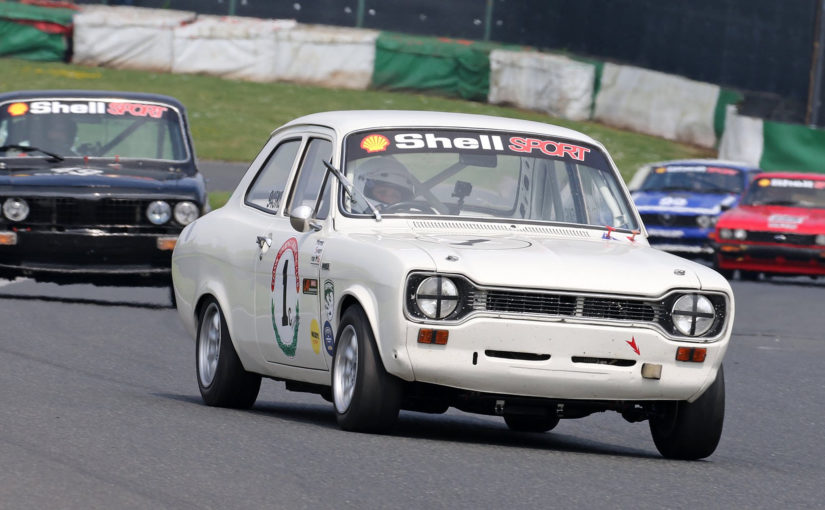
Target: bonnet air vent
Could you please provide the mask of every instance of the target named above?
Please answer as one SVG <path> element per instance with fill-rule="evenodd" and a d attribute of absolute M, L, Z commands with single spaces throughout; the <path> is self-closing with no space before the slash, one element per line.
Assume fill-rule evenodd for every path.
<path fill-rule="evenodd" d="M 409 223 L 414 229 L 433 230 L 448 230 L 512 232 L 520 232 L 569 237 L 587 238 L 591 237 L 589 232 L 582 230 L 567 228 L 535 226 L 522 226 L 515 228 L 511 228 L 510 224 L 477 222 L 453 221 L 436 221 L 414 220 Z"/>

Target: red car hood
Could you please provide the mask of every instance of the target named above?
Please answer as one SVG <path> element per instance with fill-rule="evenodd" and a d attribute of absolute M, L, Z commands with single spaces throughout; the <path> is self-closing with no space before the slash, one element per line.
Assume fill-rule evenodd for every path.
<path fill-rule="evenodd" d="M 825 209 L 817 209 L 781 206 L 739 206 L 723 214 L 718 220 L 717 227 L 722 228 L 735 229 L 739 228 L 752 231 L 790 231 L 802 234 L 820 234 L 825 233 Z"/>

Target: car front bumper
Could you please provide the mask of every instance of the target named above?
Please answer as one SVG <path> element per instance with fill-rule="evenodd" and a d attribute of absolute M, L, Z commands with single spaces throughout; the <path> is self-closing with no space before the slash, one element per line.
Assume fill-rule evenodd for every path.
<path fill-rule="evenodd" d="M 722 243 L 717 248 L 717 264 L 720 269 L 753 271 L 784 274 L 809 275 L 825 275 L 825 247 L 818 248 L 776 244 L 767 245 Z"/>
<path fill-rule="evenodd" d="M 4 231 L 5 238 L 14 239 L 13 243 L 0 245 L 0 276 L 9 278 L 20 276 L 32 277 L 39 280 L 66 283 L 85 281 L 116 284 L 120 281 L 134 283 L 161 284 L 170 282 L 172 250 L 177 238 L 177 234 L 141 233 L 113 233 L 92 229 L 62 232 L 50 231 Z"/>
<path fill-rule="evenodd" d="M 570 324 L 555 322 L 478 318 L 460 325 L 437 328 L 449 331 L 446 345 L 424 344 L 418 342 L 420 325 L 408 325 L 407 330 L 407 349 L 416 381 L 478 392 L 554 399 L 609 400 L 691 400 L 697 398 L 714 379 L 727 347 L 728 335 L 713 343 L 698 343 L 669 340 L 655 330 L 644 328 Z M 676 361 L 677 347 L 700 347 L 708 349 L 703 363 Z M 642 376 L 646 365 L 661 368 L 659 379 Z"/>

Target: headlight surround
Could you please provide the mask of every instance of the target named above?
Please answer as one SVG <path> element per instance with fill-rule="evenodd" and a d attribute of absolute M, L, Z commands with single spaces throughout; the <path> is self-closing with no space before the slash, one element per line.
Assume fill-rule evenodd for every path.
<path fill-rule="evenodd" d="M 14 197 L 5 199 L 2 208 L 4 216 L 11 221 L 18 222 L 25 220 L 28 216 L 30 212 L 30 208 L 25 199 Z"/>
<path fill-rule="evenodd" d="M 183 201 L 177 203 L 174 207 L 174 217 L 176 222 L 184 226 L 193 222 L 199 215 L 199 209 L 197 205 L 190 201 Z"/>
<path fill-rule="evenodd" d="M 714 225 L 715 221 L 714 222 L 715 218 L 707 215 L 700 215 L 696 217 L 697 225 L 702 228 L 708 228 Z"/>
<path fill-rule="evenodd" d="M 170 205 L 164 201 L 153 201 L 147 206 L 146 215 L 150 222 L 156 225 L 161 225 L 166 223 L 170 220 L 172 212 Z"/>
<path fill-rule="evenodd" d="M 727 228 L 723 228 L 719 230 L 719 237 L 722 239 L 731 239 L 733 235 L 732 230 Z"/>
<path fill-rule="evenodd" d="M 671 309 L 671 313 L 673 325 L 676 331 L 681 334 L 686 336 L 695 337 L 701 336 L 708 332 L 713 327 L 716 317 L 716 313 L 715 308 L 711 300 L 700 294 L 685 294 L 674 301 Z"/>
<path fill-rule="evenodd" d="M 825 234 L 820 234 L 815 237 L 815 244 L 820 245 L 825 245 Z"/>
<path fill-rule="evenodd" d="M 458 306 L 460 297 L 457 285 L 450 278 L 442 276 L 430 276 L 418 284 L 415 293 L 415 303 L 418 310 L 426 317 L 430 319 L 444 319 L 454 312 Z"/>
<path fill-rule="evenodd" d="M 736 240 L 740 240 L 741 241 L 746 239 L 747 237 L 747 231 L 743 229 L 735 229 L 733 232 L 733 236 Z"/>

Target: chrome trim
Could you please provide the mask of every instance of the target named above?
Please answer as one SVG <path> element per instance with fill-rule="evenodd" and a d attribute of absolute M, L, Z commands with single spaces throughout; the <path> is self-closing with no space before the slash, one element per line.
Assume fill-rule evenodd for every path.
<path fill-rule="evenodd" d="M 731 297 L 724 292 L 685 288 L 676 288 L 656 297 L 634 295 L 557 291 L 545 289 L 497 287 L 477 284 L 462 274 L 425 271 L 412 271 L 406 277 L 404 287 L 404 315 L 407 320 L 416 324 L 430 324 L 442 326 L 458 326 L 476 318 L 503 318 L 547 322 L 561 322 L 573 324 L 584 324 L 603 325 L 626 328 L 643 328 L 656 330 L 669 340 L 697 343 L 713 343 L 723 338 L 730 326 L 729 313 L 731 306 Z M 408 290 L 410 278 L 416 275 L 441 276 L 464 280 L 474 287 L 470 300 L 473 310 L 457 320 L 441 320 L 423 319 L 413 316 L 408 309 L 406 294 Z M 692 337 L 670 333 L 658 322 L 665 313 L 669 318 L 669 310 L 664 309 L 663 302 L 672 296 L 684 294 L 701 294 L 707 296 L 721 296 L 724 300 L 724 316 L 718 333 L 711 337 Z M 575 298 L 575 311 L 572 315 L 498 311 L 492 312 L 485 309 L 476 308 L 478 294 L 490 292 L 510 292 L 523 295 L 569 296 Z M 647 303 L 654 309 L 654 318 L 649 321 L 610 319 L 583 316 L 586 299 L 592 298 Z"/>

